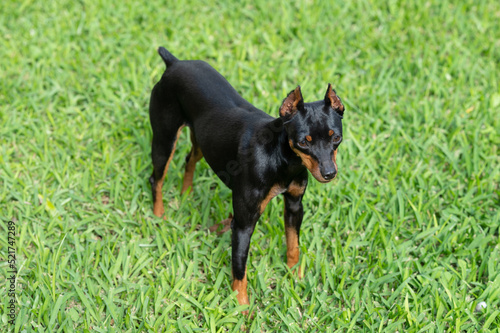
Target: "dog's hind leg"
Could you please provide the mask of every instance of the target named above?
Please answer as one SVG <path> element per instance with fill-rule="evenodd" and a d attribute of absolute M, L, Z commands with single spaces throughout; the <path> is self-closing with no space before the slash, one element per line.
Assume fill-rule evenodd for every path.
<path fill-rule="evenodd" d="M 152 94 L 150 104 L 150 119 L 153 132 L 152 149 L 151 153 L 153 166 L 153 173 L 149 180 L 151 184 L 154 205 L 153 211 L 156 216 L 161 217 L 164 213 L 164 209 L 162 197 L 162 189 L 164 179 L 175 150 L 177 140 L 184 125 L 184 121 L 179 105 L 174 101 L 168 102 L 164 95 L 159 94 L 160 89 L 155 88 Z"/>
<path fill-rule="evenodd" d="M 200 148 L 196 141 L 193 131 L 191 130 L 190 134 L 191 138 L 192 146 L 190 153 L 186 157 L 186 161 L 184 178 L 181 193 L 184 193 L 188 188 L 192 186 L 193 181 L 193 177 L 196 165 L 196 164 L 203 156 Z"/>

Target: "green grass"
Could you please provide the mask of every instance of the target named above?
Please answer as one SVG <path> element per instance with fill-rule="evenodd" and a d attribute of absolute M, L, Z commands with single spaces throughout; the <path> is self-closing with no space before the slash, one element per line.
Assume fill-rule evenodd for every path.
<path fill-rule="evenodd" d="M 5 279 L 0 279 L 0 324 L 16 332 L 237 332 L 241 330 L 271 332 L 498 332 L 500 328 L 500 201 L 499 197 L 500 95 L 500 4 L 496 1 L 300 1 L 296 2 L 254 1 L 120 1 L 4 1 L 0 3 L 0 155 L 1 276 L 7 276 L 7 220 L 17 221 L 17 324 L 8 325 Z M 230 232 L 218 237 L 206 229 L 231 213 L 231 194 L 203 161 L 197 165 L 193 194 L 180 196 L 184 157 L 190 148 L 186 129 L 182 135 L 164 187 L 167 221 L 154 218 L 148 178 L 151 172 L 150 151 L 151 133 L 147 111 L 150 91 L 165 67 L 155 50 L 162 44 L 181 59 L 205 59 L 221 72 L 249 102 L 275 116 L 286 93 L 300 83 L 306 102 L 322 98 L 330 81 L 345 103 L 344 140 L 338 155 L 340 174 L 336 181 L 325 186 L 311 179 L 305 198 L 305 216 L 301 237 L 301 263 L 305 268 L 305 277 L 299 281 L 286 267 L 281 197 L 272 201 L 260 220 L 252 239 L 248 269 L 252 319 L 243 316 L 230 287 Z M 482 312 L 473 311 L 479 301 L 488 303 Z"/>

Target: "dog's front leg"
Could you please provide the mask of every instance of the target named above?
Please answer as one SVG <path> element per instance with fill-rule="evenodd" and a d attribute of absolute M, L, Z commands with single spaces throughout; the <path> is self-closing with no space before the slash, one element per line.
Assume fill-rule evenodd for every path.
<path fill-rule="evenodd" d="M 249 304 L 249 300 L 247 290 L 247 273 L 246 264 L 248 256 L 251 237 L 255 228 L 256 223 L 260 216 L 259 205 L 250 203 L 251 201 L 233 193 L 233 202 L 234 216 L 231 224 L 232 232 L 232 271 L 233 275 L 232 290 L 238 292 L 237 298 L 239 305 Z M 248 310 L 243 313 L 248 314 Z"/>
<path fill-rule="evenodd" d="M 294 267 L 299 261 L 299 243 L 300 229 L 303 218 L 303 207 L 302 200 L 307 184 L 307 174 L 303 178 L 292 182 L 284 194 L 284 219 L 287 250 L 287 266 L 290 268 Z M 298 274 L 299 278 L 303 278 L 303 273 L 300 267 L 298 267 Z"/>

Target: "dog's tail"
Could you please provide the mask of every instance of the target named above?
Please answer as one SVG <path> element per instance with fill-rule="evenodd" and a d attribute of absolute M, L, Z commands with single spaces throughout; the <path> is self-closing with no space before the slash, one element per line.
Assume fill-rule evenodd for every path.
<path fill-rule="evenodd" d="M 171 65 L 179 60 L 174 56 L 167 50 L 163 47 L 159 47 L 158 50 L 158 52 L 161 57 L 165 63 L 167 67 L 171 66 Z"/>

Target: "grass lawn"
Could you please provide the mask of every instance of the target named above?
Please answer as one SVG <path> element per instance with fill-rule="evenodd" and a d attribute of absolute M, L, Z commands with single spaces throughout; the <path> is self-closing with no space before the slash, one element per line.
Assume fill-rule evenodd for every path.
<path fill-rule="evenodd" d="M 15 332 L 321 332 L 500 332 L 500 84 L 500 2 L 493 0 L 439 1 L 228 1 L 68 1 L 3 0 L 0 4 L 0 212 L 0 326 Z M 284 95 L 300 83 L 306 102 L 322 98 L 330 81 L 346 106 L 343 141 L 337 159 L 340 174 L 334 182 L 324 185 L 310 178 L 301 237 L 301 262 L 306 274 L 301 281 L 287 268 L 281 197 L 273 200 L 261 217 L 252 239 L 248 264 L 250 307 L 254 318 L 243 317 L 231 289 L 230 232 L 218 236 L 206 230 L 231 212 L 231 193 L 202 160 L 197 166 L 192 194 L 180 196 L 185 156 L 190 148 L 187 128 L 183 131 L 164 186 L 166 222 L 153 215 L 149 181 L 151 132 L 148 113 L 149 94 L 165 68 L 155 49 L 162 44 L 180 59 L 204 59 L 222 73 L 247 100 L 275 117 Z M 15 286 L 16 320 L 11 324 L 9 315 L 9 247 L 15 249 L 17 273 Z M 15 245 L 9 246 L 9 220 L 15 223 Z M 486 302 L 486 308 L 476 312 L 478 302 Z"/>

